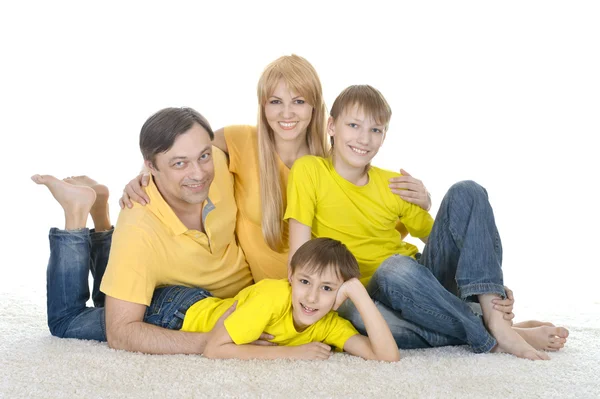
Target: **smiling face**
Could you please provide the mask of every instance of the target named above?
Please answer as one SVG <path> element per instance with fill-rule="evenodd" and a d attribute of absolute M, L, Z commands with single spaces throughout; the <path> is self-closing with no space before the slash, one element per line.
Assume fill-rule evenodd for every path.
<path fill-rule="evenodd" d="M 173 208 L 177 210 L 187 209 L 191 206 L 203 203 L 208 196 L 209 189 L 214 177 L 214 167 L 212 157 L 212 143 L 208 132 L 198 123 L 194 123 L 191 128 L 176 138 L 171 148 L 167 152 L 156 154 L 154 166 L 149 160 L 145 163 L 151 170 L 158 188 L 167 203 Z"/>
<path fill-rule="evenodd" d="M 294 326 L 298 331 L 302 331 L 319 320 L 332 310 L 336 299 L 337 293 L 344 281 L 335 271 L 334 267 L 327 267 L 321 271 L 323 273 L 310 272 L 304 267 L 298 267 L 290 277 L 290 281 L 292 289 L 292 302 Z"/>
<path fill-rule="evenodd" d="M 344 170 L 355 169 L 366 170 L 366 168 L 377 153 L 383 142 L 385 137 L 386 126 L 382 124 L 378 124 L 371 115 L 366 115 L 363 109 L 357 105 L 353 105 L 344 110 L 336 119 L 330 117 L 328 123 L 328 132 L 330 136 L 334 138 L 333 156 L 335 169 L 339 171 L 338 167 Z"/>
<path fill-rule="evenodd" d="M 304 97 L 290 90 L 284 81 L 280 80 L 275 89 L 264 106 L 265 116 L 270 127 L 273 130 L 276 141 L 285 141 L 306 140 L 306 133 L 312 117 L 313 106 L 307 103 Z"/>

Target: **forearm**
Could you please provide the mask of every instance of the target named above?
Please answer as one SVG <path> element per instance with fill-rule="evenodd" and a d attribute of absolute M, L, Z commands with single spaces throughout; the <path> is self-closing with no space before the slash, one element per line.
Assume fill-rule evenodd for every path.
<path fill-rule="evenodd" d="M 172 330 L 167 329 L 139 321 L 135 321 L 119 327 L 112 331 L 107 331 L 108 344 L 111 348 L 153 354 L 202 354 L 206 345 L 207 337 L 207 333 L 195 333 Z"/>
<path fill-rule="evenodd" d="M 399 353 L 397 345 L 385 320 L 377 308 L 365 289 L 361 285 L 360 289 L 353 290 L 350 298 L 356 307 L 361 316 L 365 326 L 372 351 L 377 360 L 394 361 L 399 360 Z"/>
<path fill-rule="evenodd" d="M 277 359 L 287 359 L 294 358 L 293 354 L 294 352 L 293 347 L 277 346 L 251 345 L 253 344 L 238 345 L 234 343 L 225 343 L 225 344 L 213 346 L 209 344 L 206 348 L 204 355 L 205 357 L 217 359 L 228 359 L 232 358 L 245 360 L 254 359 L 272 360 Z"/>

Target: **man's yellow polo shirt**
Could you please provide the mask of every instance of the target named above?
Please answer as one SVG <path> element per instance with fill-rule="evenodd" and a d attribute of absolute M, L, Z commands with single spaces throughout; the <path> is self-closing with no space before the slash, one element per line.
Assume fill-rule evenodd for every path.
<path fill-rule="evenodd" d="M 202 214 L 206 234 L 199 231 L 187 229 L 161 195 L 152 179 L 146 190 L 151 202 L 145 207 L 135 203 L 133 208 L 121 210 L 115 229 L 107 269 L 102 280 L 101 289 L 106 295 L 130 302 L 149 305 L 155 288 L 166 285 L 180 285 L 203 288 L 220 298 L 233 297 L 242 289 L 252 283 L 252 277 L 242 251 L 236 242 L 235 231 L 237 210 L 233 190 L 233 179 L 229 172 L 225 154 L 213 146 L 215 177 L 209 191 L 209 198 L 205 201 Z"/>

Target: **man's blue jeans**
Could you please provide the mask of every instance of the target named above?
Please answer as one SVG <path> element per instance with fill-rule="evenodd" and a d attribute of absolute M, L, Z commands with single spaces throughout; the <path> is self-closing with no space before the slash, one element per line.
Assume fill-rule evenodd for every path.
<path fill-rule="evenodd" d="M 505 297 L 501 267 L 502 259 L 502 246 L 486 190 L 473 181 L 462 181 L 451 187 L 442 202 L 422 256 L 418 260 L 400 255 L 395 255 L 385 260 L 375 272 L 367 286 L 367 290 L 386 320 L 399 347 L 406 349 L 467 344 L 477 353 L 488 352 L 496 345 L 496 341 L 487 330 L 480 316 L 474 312 L 468 302 L 477 301 L 477 294 L 496 294 Z M 348 301 L 339 310 L 340 315 L 350 320 L 361 333 L 366 333 L 364 324 L 353 304 Z"/>
<path fill-rule="evenodd" d="M 100 291 L 99 287 L 107 265 L 113 230 L 98 232 L 86 228 L 78 230 L 63 230 L 52 228 L 49 235 L 51 253 L 47 271 L 47 308 L 48 324 L 51 334 L 58 337 L 106 341 L 106 329 L 104 305 L 105 295 Z M 198 288 L 191 288 L 179 286 L 170 286 L 155 290 L 152 301 L 145 314 L 144 322 L 171 329 L 180 329 L 187 309 L 194 303 L 211 295 L 208 291 Z M 95 307 L 86 307 L 86 303 L 90 297 L 88 278 L 90 271 L 93 278 L 92 299 Z"/>

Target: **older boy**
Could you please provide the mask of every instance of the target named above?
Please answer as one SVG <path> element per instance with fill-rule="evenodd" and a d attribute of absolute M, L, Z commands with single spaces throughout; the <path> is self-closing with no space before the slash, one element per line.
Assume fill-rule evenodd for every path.
<path fill-rule="evenodd" d="M 389 192 L 388 179 L 398 175 L 369 165 L 384 140 L 391 115 L 390 107 L 380 92 L 369 86 L 351 86 L 342 92 L 334 102 L 327 128 L 333 145 L 331 158 L 326 159 L 308 156 L 296 161 L 289 175 L 286 215 L 290 228 L 290 255 L 313 235 L 317 237 L 328 236 L 343 241 L 358 259 L 364 282 L 372 297 L 387 307 L 384 315 L 400 347 L 420 347 L 467 343 L 476 352 L 502 351 L 533 360 L 548 359 L 548 355 L 531 346 L 494 307 L 493 301 L 505 296 L 501 268 L 502 250 L 492 211 L 485 190 L 474 182 L 460 182 L 451 188 L 443 201 L 435 223 L 427 212 Z M 394 227 L 399 218 L 411 234 L 427 243 L 422 257 L 415 259 L 417 248 L 402 241 Z M 568 331 L 558 328 L 542 332 L 544 344 L 549 343 L 551 336 L 563 342 Z M 360 318 L 350 305 L 339 311 L 360 327 Z M 464 300 L 477 300 L 482 306 L 483 321 L 473 312 Z M 411 342 L 404 342 L 408 334 Z"/>

